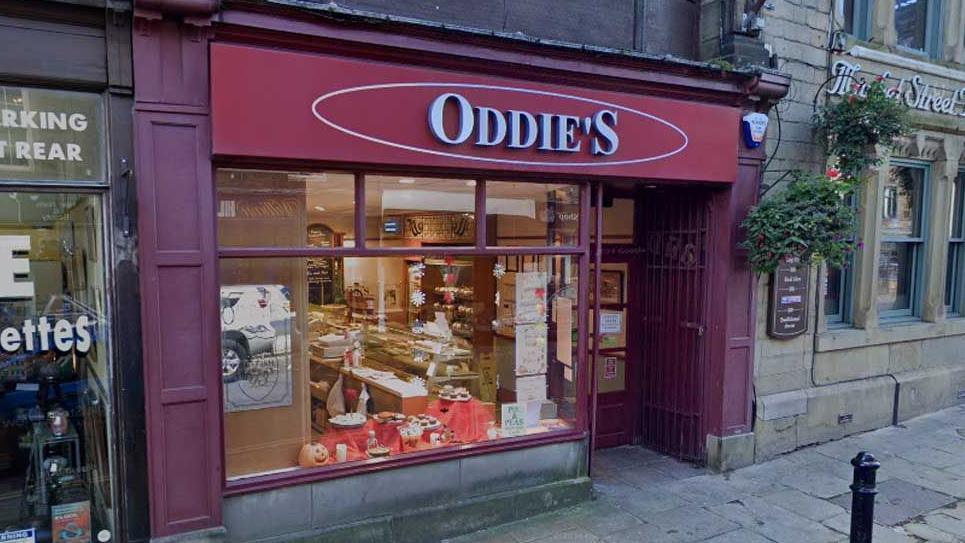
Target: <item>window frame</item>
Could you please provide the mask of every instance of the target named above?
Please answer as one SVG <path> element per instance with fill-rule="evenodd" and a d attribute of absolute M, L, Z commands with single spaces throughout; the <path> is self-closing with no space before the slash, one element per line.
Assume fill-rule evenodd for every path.
<path fill-rule="evenodd" d="M 965 168 L 961 168 L 952 185 L 954 191 L 950 210 L 949 235 L 947 243 L 946 264 L 946 279 L 943 286 L 944 290 L 943 297 L 945 308 L 946 317 L 962 317 L 965 298 L 965 278 L 962 271 L 965 267 L 965 208 Z"/>
<path fill-rule="evenodd" d="M 926 0 L 929 2 L 926 10 L 925 17 L 924 47 L 920 49 L 904 46 L 896 43 L 896 47 L 901 51 L 915 55 L 924 56 L 931 58 L 939 58 L 942 50 L 941 44 L 944 30 L 943 18 L 944 0 Z M 897 21 L 895 18 L 892 25 L 895 32 L 896 42 L 897 40 Z M 894 9 L 894 0 L 888 0 L 890 4 L 890 9 Z"/>
<path fill-rule="evenodd" d="M 840 18 L 841 23 L 840 26 L 844 32 L 858 40 L 866 41 L 870 39 L 871 35 L 871 16 L 873 9 L 873 0 L 839 0 L 837 14 Z M 852 8 L 852 28 L 846 28 L 845 7 L 850 1 Z"/>
<path fill-rule="evenodd" d="M 927 242 L 930 189 L 931 170 L 930 163 L 903 159 L 891 159 L 887 165 L 889 171 L 893 168 L 909 168 L 918 169 L 923 172 L 920 200 L 917 212 L 919 219 L 919 236 L 889 236 L 884 234 L 880 214 L 877 218 L 880 233 L 879 246 L 884 243 L 897 243 L 910 245 L 913 250 L 909 298 L 908 308 L 882 311 L 878 310 L 879 321 L 891 322 L 919 319 L 921 314 L 921 309 L 923 282 L 924 254 Z M 881 264 L 880 249 L 879 254 L 875 267 L 875 274 L 877 279 Z M 881 195 L 882 201 L 880 205 L 884 206 L 884 190 Z M 875 302 L 877 308 L 877 287 L 875 293 Z"/>
<path fill-rule="evenodd" d="M 839 295 L 837 307 L 834 313 L 827 313 L 827 307 L 823 306 L 825 324 L 827 328 L 843 328 L 851 325 L 852 321 L 855 254 L 853 251 L 848 258 L 846 265 L 839 270 L 838 287 Z M 860 194 L 860 189 L 848 196 L 850 200 L 850 206 L 853 210 L 857 211 Z M 823 272 L 825 284 L 821 286 L 826 288 L 831 270 L 826 265 Z M 854 234 L 857 235 L 858 226 L 856 213 Z M 825 296 L 822 290 L 822 298 Z M 822 305 L 826 302 L 822 299 Z"/>
<path fill-rule="evenodd" d="M 483 176 L 434 171 L 428 168 L 410 169 L 348 168 L 322 164 L 291 168 L 269 162 L 241 163 L 215 160 L 212 164 L 213 177 L 221 169 L 342 172 L 355 175 L 355 247 L 271 247 L 217 246 L 217 259 L 344 257 L 407 257 L 417 253 L 422 256 L 572 256 L 577 259 L 578 307 L 588 308 L 577 312 L 576 373 L 574 377 L 576 416 L 573 428 L 540 434 L 501 438 L 497 440 L 407 453 L 373 462 L 356 462 L 259 474 L 228 480 L 226 471 L 222 474 L 223 496 L 231 496 L 400 467 L 585 439 L 589 437 L 589 396 L 580 392 L 593 383 L 589 373 L 589 272 L 594 261 L 590 241 L 591 197 L 597 182 L 584 179 L 576 180 L 549 176 L 534 178 L 493 174 Z M 475 181 L 475 239 L 472 245 L 413 247 L 389 247 L 369 246 L 365 238 L 366 226 L 365 175 L 471 179 Z M 486 216 L 486 181 L 507 181 L 540 184 L 565 184 L 578 186 L 580 215 L 577 244 L 568 246 L 509 246 L 487 245 Z M 218 201 L 218 197 L 212 199 L 213 216 L 217 217 Z M 214 219 L 215 240 L 219 240 L 218 219 Z M 220 286 L 220 272 L 215 282 Z"/>

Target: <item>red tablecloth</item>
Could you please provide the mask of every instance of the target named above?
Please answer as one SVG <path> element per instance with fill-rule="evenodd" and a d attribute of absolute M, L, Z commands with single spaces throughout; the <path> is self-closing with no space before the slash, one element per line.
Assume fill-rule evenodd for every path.
<path fill-rule="evenodd" d="M 436 399 L 427 406 L 427 414 L 436 417 L 445 426 L 452 430 L 454 434 L 454 440 L 466 443 L 484 441 L 488 439 L 487 431 L 490 423 L 495 421 L 494 414 L 494 406 L 490 404 L 485 404 L 472 397 L 468 402 L 455 402 Z"/>
<path fill-rule="evenodd" d="M 414 450 L 430 449 L 430 434 L 436 432 L 441 434 L 447 427 L 452 430 L 454 443 L 468 443 L 488 440 L 487 431 L 490 422 L 494 421 L 492 405 L 486 405 L 474 398 L 467 402 L 453 402 L 438 400 L 431 402 L 427 409 L 427 414 L 435 417 L 444 425 L 436 430 L 423 432 L 421 440 Z M 366 449 L 369 432 L 374 430 L 377 441 L 391 449 L 391 455 L 403 453 L 402 439 L 398 431 L 399 425 L 383 423 L 370 419 L 362 427 L 354 429 L 338 429 L 332 428 L 319 437 L 319 442 L 327 448 L 330 454 L 330 464 L 336 461 L 336 445 L 342 443 L 347 444 L 347 461 L 367 459 Z M 406 453 L 414 449 L 410 446 L 406 446 Z"/>

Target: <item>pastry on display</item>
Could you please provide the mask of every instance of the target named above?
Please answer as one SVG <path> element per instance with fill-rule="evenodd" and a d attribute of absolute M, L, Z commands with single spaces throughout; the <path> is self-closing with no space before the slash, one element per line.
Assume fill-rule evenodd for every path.
<path fill-rule="evenodd" d="M 440 420 L 430 415 L 424 414 L 414 415 L 407 418 L 409 425 L 416 425 L 424 431 L 432 430 L 441 426 Z"/>
<path fill-rule="evenodd" d="M 362 426 L 367 422 L 367 417 L 361 413 L 347 413 L 327 419 L 331 425 L 337 428 L 357 428 Z"/>
<path fill-rule="evenodd" d="M 395 412 L 387 411 L 377 413 L 374 417 L 377 422 L 381 423 L 398 424 L 405 422 L 406 418 L 404 414 Z"/>
<path fill-rule="evenodd" d="M 462 402 L 468 402 L 472 397 L 467 388 L 463 387 L 453 387 L 450 385 L 444 385 L 439 393 L 440 398 L 447 401 Z"/>
<path fill-rule="evenodd" d="M 315 467 L 325 464 L 328 460 L 330 455 L 328 449 L 320 443 L 307 443 L 301 449 L 298 458 L 298 462 L 301 467 Z"/>

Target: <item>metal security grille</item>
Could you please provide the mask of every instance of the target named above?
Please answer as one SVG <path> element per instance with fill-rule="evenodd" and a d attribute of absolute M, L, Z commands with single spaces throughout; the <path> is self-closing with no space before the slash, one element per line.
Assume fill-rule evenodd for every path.
<path fill-rule="evenodd" d="M 703 460 L 705 446 L 701 419 L 702 383 L 702 341 L 705 330 L 704 322 L 709 206 L 706 192 L 677 190 L 672 192 L 645 193 L 643 204 L 644 239 L 645 247 L 642 310 L 643 343 L 642 356 L 642 399 L 643 407 L 642 436 L 644 445 L 682 459 L 697 461 Z"/>

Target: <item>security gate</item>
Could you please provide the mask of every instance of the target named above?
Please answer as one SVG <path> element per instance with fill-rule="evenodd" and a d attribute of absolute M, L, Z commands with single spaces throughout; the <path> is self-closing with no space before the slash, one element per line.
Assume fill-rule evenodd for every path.
<path fill-rule="evenodd" d="M 704 190 L 678 189 L 671 191 L 648 190 L 640 200 L 645 248 L 642 284 L 641 322 L 642 330 L 642 441 L 645 446 L 686 460 L 703 461 L 705 447 L 701 413 L 704 321 L 706 293 L 707 243 L 710 208 L 708 195 Z"/>

